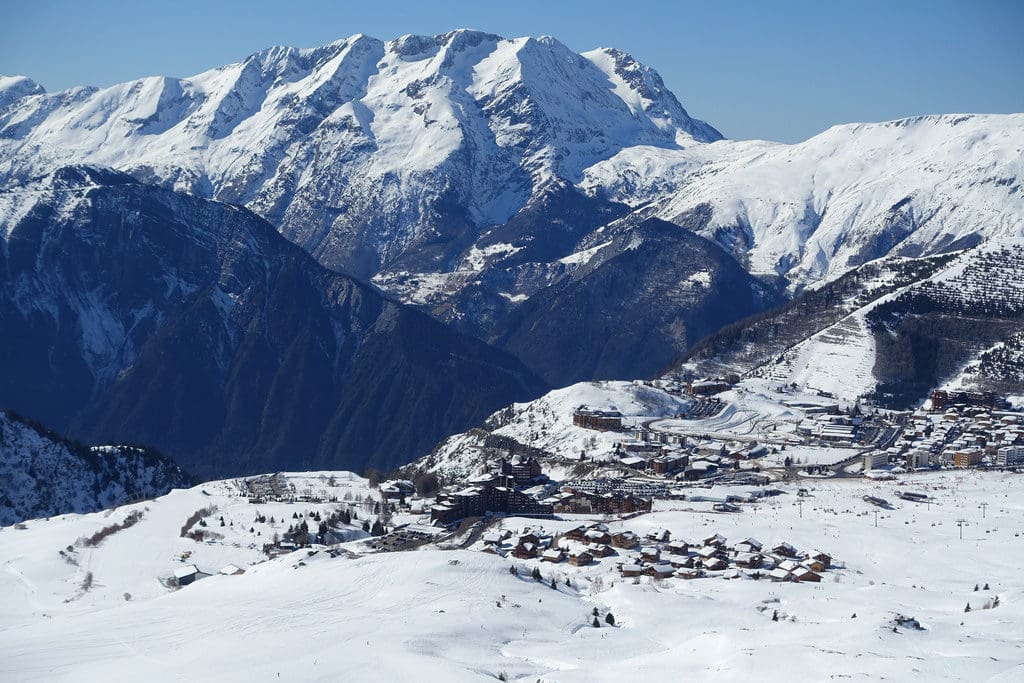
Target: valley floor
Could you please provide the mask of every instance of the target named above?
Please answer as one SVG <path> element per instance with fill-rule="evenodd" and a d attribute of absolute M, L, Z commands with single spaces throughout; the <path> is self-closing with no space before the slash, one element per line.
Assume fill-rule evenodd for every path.
<path fill-rule="evenodd" d="M 179 536 L 179 526 L 198 508 L 212 504 L 238 528 L 254 513 L 272 514 L 272 506 L 256 506 L 237 496 L 229 482 L 213 483 L 107 513 L 38 520 L 0 530 L 0 679 L 7 681 L 160 680 L 480 680 L 569 681 L 830 679 L 1021 680 L 1024 670 L 1024 476 L 1006 473 L 944 472 L 905 476 L 898 482 L 835 479 L 801 483 L 811 495 L 797 499 L 794 486 L 737 514 L 712 513 L 710 500 L 744 487 L 710 489 L 707 502 L 661 501 L 653 513 L 626 520 L 603 520 L 612 530 L 668 528 L 676 539 L 697 540 L 717 532 L 734 541 L 751 535 L 770 545 L 785 540 L 800 548 L 830 552 L 838 568 L 825 572 L 821 584 L 773 583 L 766 580 L 709 578 L 685 580 L 620 579 L 613 555 L 586 567 L 506 559 L 474 550 L 443 550 L 433 543 L 413 552 L 369 553 L 361 540 L 342 543 L 335 558 L 322 547 L 255 564 L 260 553 L 244 544 L 250 519 L 220 542 L 202 544 Z M 173 591 L 161 584 L 187 553 L 201 569 L 231 562 L 248 569 L 242 576 L 214 576 Z M 77 566 L 57 554 L 80 536 L 124 517 L 132 509 L 144 510 L 141 521 L 76 554 Z M 504 529 L 541 528 L 552 534 L 567 530 L 586 518 L 572 516 L 564 520 L 502 519 Z M 893 490 L 924 491 L 934 497 L 930 505 L 899 501 Z M 892 500 L 895 509 L 882 510 L 862 501 L 865 494 Z M 893 625 L 897 613 L 918 619 L 924 630 Z M 363 481 L 353 477 L 335 484 L 355 494 L 363 492 Z M 535 565 L 544 575 L 541 583 L 528 577 Z M 82 589 L 85 571 L 90 571 L 91 587 Z M 616 626 L 605 625 L 607 612 L 613 613 Z M 601 628 L 591 626 L 596 607 Z"/>

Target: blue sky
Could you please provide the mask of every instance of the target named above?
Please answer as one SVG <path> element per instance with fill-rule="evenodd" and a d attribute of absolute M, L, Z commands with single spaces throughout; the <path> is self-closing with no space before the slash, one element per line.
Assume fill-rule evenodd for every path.
<path fill-rule="evenodd" d="M 105 85 L 153 74 L 185 76 L 240 59 L 269 45 L 313 46 L 361 32 L 386 40 L 407 33 L 435 34 L 459 27 L 479 28 L 507 36 L 552 35 L 579 52 L 599 46 L 617 46 L 657 69 L 691 114 L 708 121 L 729 137 L 798 141 L 840 122 L 883 120 L 930 112 L 1024 112 L 1024 0 L 918 1 L 721 2 L 563 1 L 457 2 L 453 0 L 352 2 L 266 1 L 231 2 L 211 0 L 87 1 L 5 0 L 0 25 L 0 73 L 28 75 L 52 91 L 80 84 Z"/>

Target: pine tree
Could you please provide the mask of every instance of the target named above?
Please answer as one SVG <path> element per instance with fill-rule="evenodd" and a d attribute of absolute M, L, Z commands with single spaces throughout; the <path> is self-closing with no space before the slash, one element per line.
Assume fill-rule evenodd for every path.
<path fill-rule="evenodd" d="M 971 607 L 969 603 L 968 602 L 964 610 L 965 613 L 971 611 Z"/>
<path fill-rule="evenodd" d="M 597 607 L 595 606 L 592 611 L 592 616 L 596 617 L 599 616 L 599 611 Z"/>
<path fill-rule="evenodd" d="M 510 574 L 514 575 L 518 575 L 518 573 L 517 569 L 515 565 L 510 565 L 509 570 Z"/>
<path fill-rule="evenodd" d="M 595 628 L 600 628 L 600 623 L 599 618 L 595 616 L 591 625 Z"/>
<path fill-rule="evenodd" d="M 611 612 L 609 612 L 606 616 L 605 621 L 608 625 L 613 626 L 615 625 L 615 620 Z"/>
<path fill-rule="evenodd" d="M 538 582 L 542 580 L 541 572 L 540 572 L 539 568 L 535 567 L 532 571 L 532 578 Z"/>

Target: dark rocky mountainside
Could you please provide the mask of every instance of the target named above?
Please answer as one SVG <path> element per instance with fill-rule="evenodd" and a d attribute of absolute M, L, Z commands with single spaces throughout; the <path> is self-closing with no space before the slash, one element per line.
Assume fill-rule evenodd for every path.
<path fill-rule="evenodd" d="M 537 397 L 545 385 L 513 358 L 386 297 L 372 287 L 322 267 L 263 220 L 244 209 L 138 183 L 127 175 L 95 168 L 71 167 L 0 195 L 0 323 L 5 331 L 0 343 L 6 373 L 0 378 L 0 404 L 36 418 L 77 438 L 93 442 L 128 441 L 154 445 L 200 476 L 217 476 L 287 469 L 390 467 L 425 452 L 442 437 L 468 427 L 509 402 Z"/>
<path fill-rule="evenodd" d="M 62 438 L 38 424 L 7 411 L 0 411 L 0 527 L 29 519 L 71 513 L 93 512 L 140 499 L 162 495 L 173 489 L 191 485 L 190 477 L 170 459 L 150 449 L 124 445 L 88 446 Z"/>

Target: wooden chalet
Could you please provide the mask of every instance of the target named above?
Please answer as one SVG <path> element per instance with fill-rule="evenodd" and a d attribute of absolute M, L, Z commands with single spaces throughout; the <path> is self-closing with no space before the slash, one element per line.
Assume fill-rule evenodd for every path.
<path fill-rule="evenodd" d="M 564 553 L 559 549 L 555 548 L 551 548 L 543 552 L 541 559 L 542 562 L 559 563 L 563 561 L 564 557 Z"/>
<path fill-rule="evenodd" d="M 724 547 L 727 541 L 726 537 L 725 537 L 717 533 L 702 540 L 705 546 L 709 546 Z"/>
<path fill-rule="evenodd" d="M 586 566 L 593 562 L 594 556 L 589 552 L 585 550 L 578 550 L 570 553 L 568 559 L 570 565 L 577 566 Z"/>
<path fill-rule="evenodd" d="M 621 576 L 625 578 L 641 576 L 643 568 L 640 564 L 624 564 L 620 569 Z"/>
<path fill-rule="evenodd" d="M 720 557 L 712 557 L 701 560 L 703 568 L 709 571 L 717 571 L 726 569 L 728 566 L 728 562 Z"/>
<path fill-rule="evenodd" d="M 793 580 L 800 582 L 814 582 L 816 583 L 821 581 L 821 576 L 817 573 L 805 567 L 801 566 L 795 569 L 792 573 Z"/>
<path fill-rule="evenodd" d="M 644 574 L 659 579 L 665 579 L 673 577 L 676 571 L 676 569 L 669 564 L 657 564 L 647 565 L 644 569 Z"/>
<path fill-rule="evenodd" d="M 656 562 L 660 560 L 661 552 L 659 548 L 655 546 L 649 546 L 641 549 L 641 558 L 646 562 Z"/>
<path fill-rule="evenodd" d="M 636 533 L 627 530 L 618 532 L 611 535 L 611 545 L 618 548 L 627 549 L 631 549 L 636 548 L 639 544 L 639 538 Z"/>
<path fill-rule="evenodd" d="M 795 547 L 787 542 L 783 542 L 772 548 L 772 553 L 778 555 L 785 557 L 793 558 L 797 557 L 798 552 Z"/>

